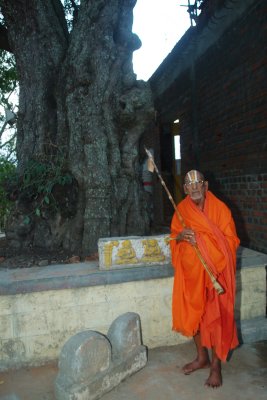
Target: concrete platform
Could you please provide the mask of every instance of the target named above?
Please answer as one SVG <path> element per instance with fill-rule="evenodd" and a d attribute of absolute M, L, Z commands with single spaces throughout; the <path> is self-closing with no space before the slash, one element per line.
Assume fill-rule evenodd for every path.
<path fill-rule="evenodd" d="M 191 400 L 224 400 L 228 399 L 241 400 L 266 400 L 267 396 L 267 340 L 258 343 L 244 344 L 234 351 L 229 362 L 223 364 L 223 387 L 216 389 L 205 388 L 204 383 L 208 375 L 208 370 L 200 370 L 189 376 L 184 375 L 181 371 L 181 367 L 195 357 L 194 344 L 190 342 L 175 346 L 156 348 L 148 351 L 148 362 L 145 368 L 128 378 L 113 390 L 102 397 L 102 400 Z M 0 400 L 55 400 L 53 392 L 53 383 L 58 371 L 56 364 L 37 368 L 26 368 L 15 371 L 0 373 Z"/>

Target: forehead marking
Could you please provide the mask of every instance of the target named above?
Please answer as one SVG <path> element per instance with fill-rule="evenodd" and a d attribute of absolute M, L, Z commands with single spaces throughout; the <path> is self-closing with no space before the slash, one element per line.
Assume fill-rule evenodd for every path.
<path fill-rule="evenodd" d="M 190 171 L 187 175 L 187 177 L 186 177 L 189 182 L 194 182 L 198 180 L 197 171 L 195 170 Z"/>

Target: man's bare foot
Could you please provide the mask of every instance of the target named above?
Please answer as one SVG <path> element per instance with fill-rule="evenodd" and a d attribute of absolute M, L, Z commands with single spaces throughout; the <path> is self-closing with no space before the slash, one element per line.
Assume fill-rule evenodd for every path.
<path fill-rule="evenodd" d="M 205 383 L 205 385 L 206 387 L 217 388 L 221 386 L 222 384 L 222 379 L 221 368 L 220 364 L 216 364 L 218 365 L 212 365 L 210 370 L 210 374 L 208 378 Z"/>
<path fill-rule="evenodd" d="M 190 363 L 186 364 L 182 369 L 185 375 L 188 375 L 195 371 L 199 369 L 202 369 L 210 367 L 210 362 L 208 359 L 204 360 L 200 360 L 196 359 Z"/>

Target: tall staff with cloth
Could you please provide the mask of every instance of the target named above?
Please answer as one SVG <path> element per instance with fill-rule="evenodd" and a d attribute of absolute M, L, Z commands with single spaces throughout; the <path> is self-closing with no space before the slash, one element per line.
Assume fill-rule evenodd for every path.
<path fill-rule="evenodd" d="M 181 201 L 177 207 L 178 211 L 174 213 L 171 225 L 171 237 L 170 244 L 172 256 L 172 263 L 175 271 L 174 278 L 172 307 L 173 323 L 173 329 L 187 336 L 193 336 L 197 351 L 196 359 L 183 367 L 183 373 L 189 374 L 200 368 L 210 368 L 210 374 L 204 385 L 214 388 L 222 386 L 221 361 L 226 361 L 229 351 L 239 345 L 234 317 L 235 289 L 236 257 L 236 251 L 240 242 L 237 236 L 234 222 L 229 208 L 208 190 L 208 183 L 201 172 L 193 170 L 186 174 L 184 183 L 185 199 Z M 219 294 L 215 289 L 207 272 L 203 266 L 195 250 L 196 246 L 223 290 L 223 294 Z M 212 349 L 212 358 L 210 362 L 208 349 Z"/>

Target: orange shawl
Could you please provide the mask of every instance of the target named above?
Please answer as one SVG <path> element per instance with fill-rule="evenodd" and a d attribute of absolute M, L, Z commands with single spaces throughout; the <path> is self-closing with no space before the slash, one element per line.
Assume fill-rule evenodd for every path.
<path fill-rule="evenodd" d="M 235 226 L 229 208 L 209 191 L 206 194 L 205 203 L 203 213 L 188 196 L 178 205 L 178 209 L 181 214 L 186 225 L 195 231 L 197 244 L 203 257 L 224 289 L 226 293 L 218 295 L 212 284 L 208 275 L 200 261 L 194 249 L 189 243 L 182 241 L 178 243 L 174 240 L 170 242 L 172 257 L 172 261 L 175 271 L 174 279 L 172 312 L 173 316 L 173 329 L 180 332 L 186 336 L 192 336 L 200 331 L 202 345 L 208 348 L 214 348 L 218 357 L 222 360 L 226 360 L 229 350 L 237 346 L 238 342 L 234 317 L 235 287 L 236 255 L 236 250 L 239 244 L 239 240 L 236 234 Z M 172 220 L 171 229 L 171 237 L 175 237 L 184 229 L 175 212 Z"/>

